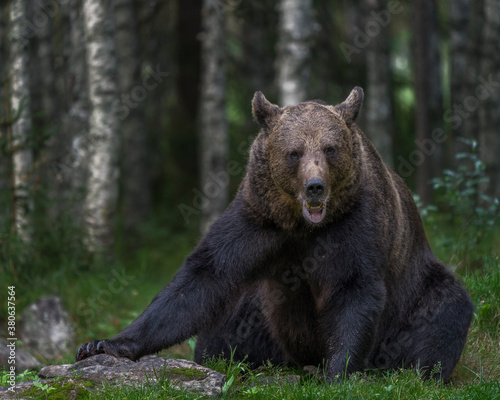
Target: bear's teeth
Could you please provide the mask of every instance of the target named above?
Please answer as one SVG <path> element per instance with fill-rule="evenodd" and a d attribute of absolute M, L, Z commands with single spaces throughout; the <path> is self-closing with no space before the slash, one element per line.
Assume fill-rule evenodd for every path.
<path fill-rule="evenodd" d="M 312 209 L 313 210 L 319 210 L 323 209 L 324 205 L 324 202 L 323 202 L 318 206 L 312 206 L 307 202 L 306 201 L 306 206 L 308 210 Z"/>

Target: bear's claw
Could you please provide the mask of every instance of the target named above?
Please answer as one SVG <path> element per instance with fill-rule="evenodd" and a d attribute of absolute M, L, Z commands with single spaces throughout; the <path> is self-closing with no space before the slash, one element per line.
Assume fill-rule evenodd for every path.
<path fill-rule="evenodd" d="M 97 354 L 101 354 L 106 352 L 104 347 L 105 341 L 103 340 L 93 340 L 83 345 L 78 349 L 76 357 L 76 361 L 80 361 L 84 359 Z"/>

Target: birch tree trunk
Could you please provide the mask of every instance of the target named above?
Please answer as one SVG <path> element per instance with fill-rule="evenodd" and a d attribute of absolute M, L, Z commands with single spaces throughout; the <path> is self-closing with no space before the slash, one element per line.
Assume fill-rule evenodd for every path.
<path fill-rule="evenodd" d="M 313 30 L 312 5 L 312 0 L 280 0 L 280 12 L 279 37 L 277 61 L 279 92 L 279 104 L 283 106 L 296 104 L 307 99 L 307 87 L 310 71 L 309 61 L 310 57 L 310 41 Z"/>
<path fill-rule="evenodd" d="M 224 14 L 220 13 L 212 0 L 204 0 L 202 11 L 202 26 L 203 30 L 201 51 L 202 57 L 202 75 L 201 79 L 202 85 L 200 99 L 200 150 L 201 160 L 200 164 L 201 188 L 203 199 L 201 210 L 201 231 L 205 232 L 212 223 L 225 208 L 228 200 L 229 174 L 225 171 L 227 158 L 228 144 L 227 123 L 225 109 L 225 77 L 226 73 L 225 58 L 225 21 Z"/>
<path fill-rule="evenodd" d="M 415 9 L 414 35 L 415 39 L 415 78 L 416 100 L 416 143 L 421 156 L 417 166 L 416 189 L 424 204 L 428 204 L 432 199 L 432 188 L 429 182 L 442 156 L 441 145 L 432 139 L 433 130 L 441 127 L 443 114 L 442 109 L 442 99 L 440 69 L 440 61 L 438 44 L 439 42 L 437 28 L 437 13 L 436 6 L 433 0 L 417 0 L 414 5 Z"/>
<path fill-rule="evenodd" d="M 148 217 L 152 206 L 151 181 L 151 172 L 149 167 L 148 148 L 148 139 L 145 128 L 143 105 L 139 101 L 146 89 L 141 86 L 141 64 L 139 54 L 139 47 L 136 14 L 133 0 L 114 0 L 115 20 L 115 32 L 118 66 L 119 88 L 122 95 L 131 95 L 138 99 L 134 107 L 127 107 L 127 113 L 122 113 L 117 116 L 124 122 L 121 126 L 122 141 L 121 158 L 121 175 L 125 177 L 122 188 L 122 215 L 126 231 L 130 232 Z M 136 87 L 140 89 L 140 96 L 136 96 Z"/>
<path fill-rule="evenodd" d="M 105 0 L 83 0 L 83 7 L 88 75 L 89 79 L 89 97 L 91 108 L 89 132 L 89 153 L 88 164 L 89 172 L 84 211 L 87 233 L 87 246 L 92 251 L 98 251 L 104 249 L 112 249 L 114 242 L 113 228 L 118 194 L 118 139 L 119 121 L 117 115 L 113 112 L 112 105 L 118 94 L 116 78 L 117 73 L 115 52 L 114 31 L 110 12 L 108 8 L 109 2 Z"/>
<path fill-rule="evenodd" d="M 489 184 L 484 186 L 483 190 L 489 195 L 500 199 L 500 89 L 497 84 L 485 90 L 481 94 L 476 90 L 476 94 L 481 103 L 479 107 L 479 118 L 480 126 L 479 133 L 480 155 L 481 159 L 486 165 L 486 174 L 490 179 Z M 482 45 L 481 47 L 482 53 L 480 69 L 482 79 L 486 81 L 500 82 L 500 0 L 484 0 L 484 19 Z M 486 97 L 483 99 L 479 97 Z"/>
<path fill-rule="evenodd" d="M 0 151 L 0 200 L 8 204 L 10 191 L 10 159 L 8 156 L 8 150 L 4 146 Z M 10 105 L 8 95 L 6 72 L 9 65 L 5 62 L 0 62 L 0 104 L 2 105 L 0 111 L 0 121 L 6 125 L 8 124 L 6 112 Z M 8 3 L 0 3 L 0 60 L 8 60 L 7 50 L 7 40 L 5 40 L 9 27 Z M 0 220 L 6 221 L 10 221 L 10 210 L 4 207 L 0 209 Z M 0 142 L 6 142 L 6 129 L 0 129 Z"/>
<path fill-rule="evenodd" d="M 19 115 L 11 127 L 12 180 L 14 197 L 13 206 L 13 214 L 15 231 L 24 242 L 31 242 L 33 229 L 31 220 L 33 208 L 32 187 L 33 157 L 30 140 L 32 132 L 30 107 L 29 74 L 28 66 L 29 58 L 28 41 L 23 35 L 23 20 L 26 16 L 27 4 L 26 0 L 18 0 L 10 3 L 10 91 L 11 113 Z"/>
<path fill-rule="evenodd" d="M 379 34 L 372 39 L 372 42 L 366 52 L 367 72 L 366 109 L 366 131 L 375 147 L 378 151 L 386 164 L 393 168 L 393 131 L 391 86 L 390 55 L 389 48 L 390 36 L 388 27 L 381 27 Z M 382 10 L 387 10 L 387 0 L 368 0 L 369 9 L 378 12 Z"/>

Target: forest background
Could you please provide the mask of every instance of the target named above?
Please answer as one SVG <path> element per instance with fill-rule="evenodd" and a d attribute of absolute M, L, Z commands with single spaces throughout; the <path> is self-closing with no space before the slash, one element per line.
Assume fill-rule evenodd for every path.
<path fill-rule="evenodd" d="M 342 102 L 355 85 L 365 88 L 365 102 L 358 122 L 388 164 L 401 176 L 415 193 L 431 244 L 438 256 L 465 277 L 473 274 L 498 280 L 500 169 L 500 0 L 361 0 L 355 1 L 245 0 L 20 0 L 0 3 L 0 282 L 16 286 L 19 310 L 44 295 L 61 294 L 76 326 L 77 342 L 112 336 L 132 321 L 171 278 L 212 221 L 226 208 L 244 175 L 248 149 L 259 128 L 251 119 L 251 100 L 255 91 L 262 90 L 268 99 L 282 106 L 319 98 L 332 105 Z M 498 332 L 499 314 L 497 281 L 494 294 L 478 292 L 473 300 Z M 6 324 L 6 302 L 1 302 L 0 323 Z"/>

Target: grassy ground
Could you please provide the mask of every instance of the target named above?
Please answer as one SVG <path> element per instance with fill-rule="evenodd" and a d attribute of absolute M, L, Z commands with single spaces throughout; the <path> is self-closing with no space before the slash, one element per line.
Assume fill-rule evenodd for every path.
<path fill-rule="evenodd" d="M 417 376 L 407 371 L 380 375 L 372 375 L 360 374 L 352 377 L 347 381 L 333 385 L 325 385 L 313 379 L 305 379 L 299 383 L 291 384 L 258 384 L 258 377 L 251 377 L 244 380 L 234 382 L 225 392 L 222 398 L 235 399 L 361 399 L 399 399 L 433 399 L 437 400 L 448 399 L 461 399 L 465 400 L 482 399 L 500 399 L 500 382 L 492 382 L 480 381 L 468 384 L 444 384 L 433 382 L 424 382 Z M 167 381 L 154 386 L 147 386 L 139 390 L 124 388 L 106 388 L 104 396 L 100 394 L 94 398 L 104 398 L 151 399 L 177 398 L 182 399 L 198 399 L 199 395 L 184 392 L 173 389 Z"/>
<path fill-rule="evenodd" d="M 462 273 L 462 279 L 476 305 L 476 310 L 462 359 L 456 369 L 449 383 L 429 381 L 425 382 L 413 371 L 395 371 L 389 372 L 373 371 L 352 376 L 346 381 L 332 385 L 323 384 L 316 379 L 306 376 L 303 371 L 277 367 L 269 367 L 254 371 L 249 370 L 244 364 L 229 365 L 223 361 L 207 365 L 226 374 L 228 379 L 225 389 L 224 398 L 233 399 L 411 399 L 500 399 L 500 264 L 495 257 L 489 257 L 481 270 Z M 147 385 L 140 389 L 106 386 L 103 391 L 95 394 L 81 392 L 81 398 L 110 399 L 120 398 L 135 399 L 162 399 L 166 398 L 195 399 L 201 396 L 173 389 L 167 380 L 155 385 Z M 302 375 L 300 382 L 292 383 L 261 383 L 264 377 L 280 377 L 297 374 Z M 167 350 L 164 354 L 187 358 L 192 357 L 192 345 L 186 344 Z M 142 299 L 135 306 L 136 313 L 140 311 L 149 300 L 146 295 L 142 296 L 137 294 L 134 299 Z M 122 301 L 124 297 L 130 297 L 130 290 L 138 290 L 136 284 L 133 288 L 126 289 L 114 300 Z M 47 393 L 39 389 L 40 398 L 55 398 L 56 392 Z M 126 319 L 111 325 L 113 330 L 120 330 Z M 72 362 L 73 353 L 62 358 L 59 362 Z M 95 317 L 103 324 L 115 317 Z M 110 326 L 104 327 L 101 332 L 99 327 L 95 328 L 97 333 L 105 333 L 110 331 Z M 88 332 L 81 332 L 80 336 L 87 338 Z M 98 284 L 91 280 L 88 285 Z"/>

